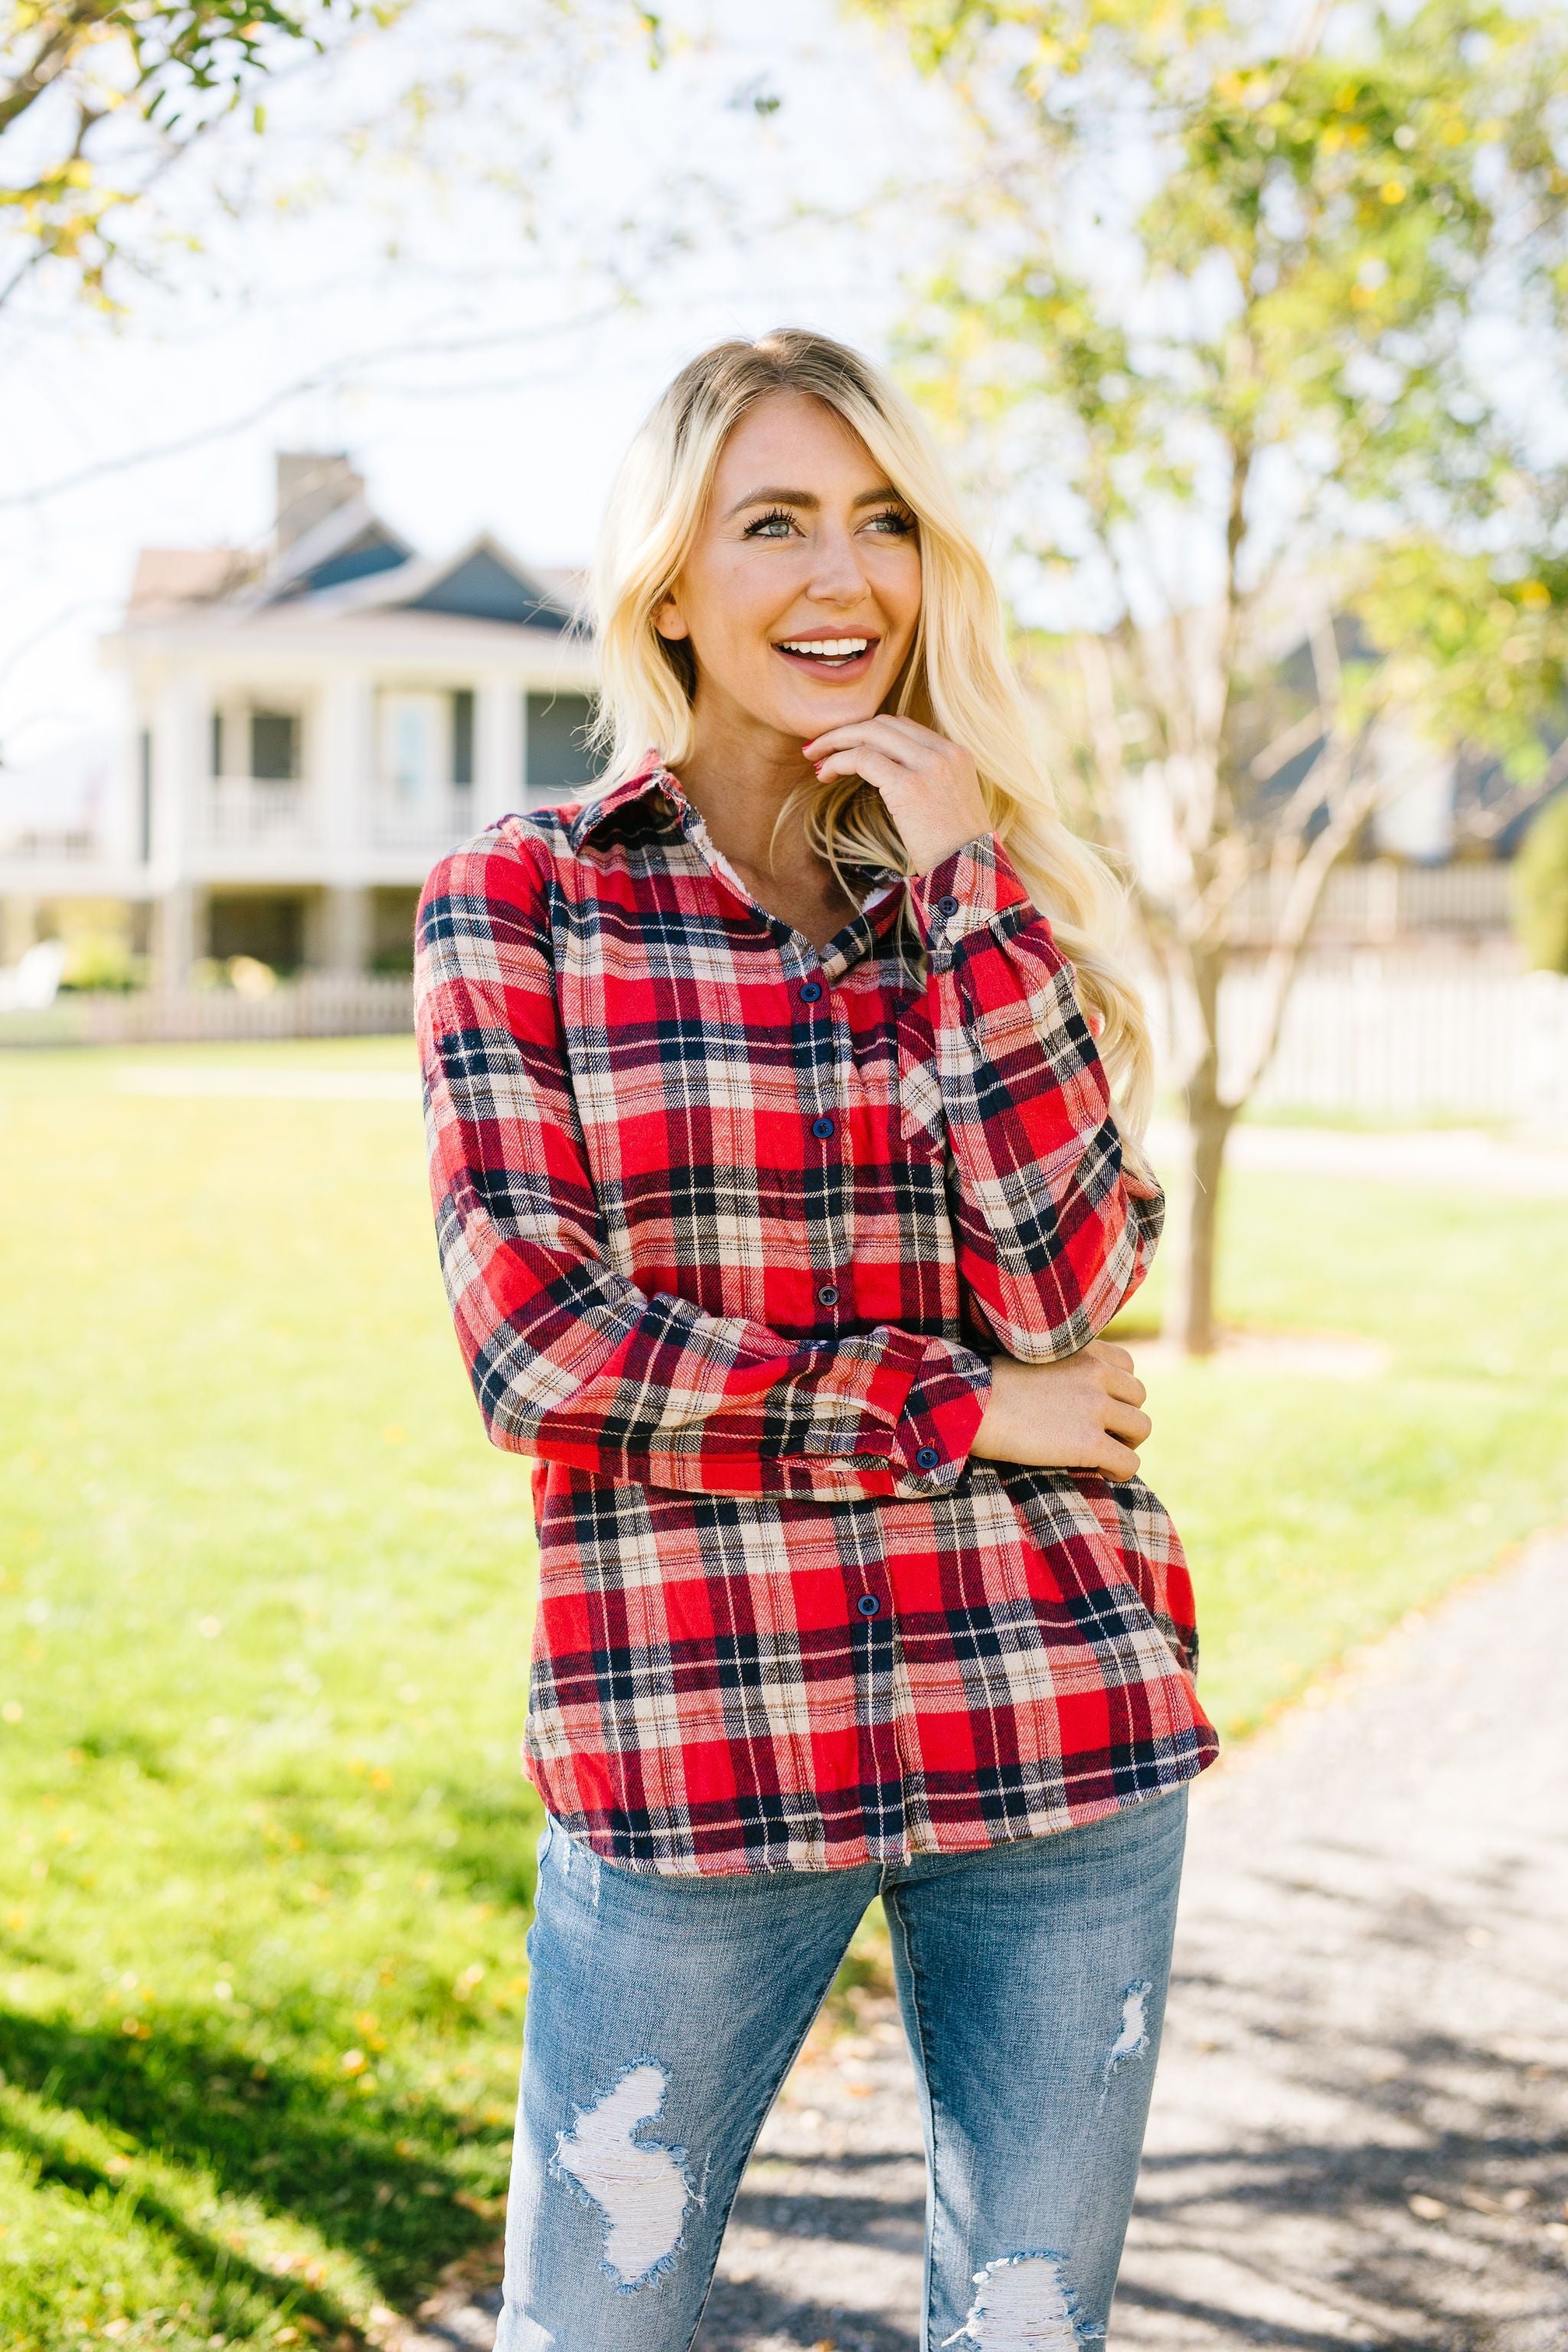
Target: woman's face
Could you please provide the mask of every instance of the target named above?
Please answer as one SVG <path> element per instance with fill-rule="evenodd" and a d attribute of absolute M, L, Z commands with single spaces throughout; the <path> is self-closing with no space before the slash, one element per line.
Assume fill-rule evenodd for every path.
<path fill-rule="evenodd" d="M 779 392 L 759 402 L 736 425 L 721 451 L 704 517 L 675 590 L 655 617 L 666 639 L 689 639 L 698 663 L 697 718 L 758 724 L 800 745 L 836 725 L 872 716 L 882 708 L 910 651 L 921 609 L 921 565 L 914 520 L 855 433 L 826 404 L 807 395 Z"/>

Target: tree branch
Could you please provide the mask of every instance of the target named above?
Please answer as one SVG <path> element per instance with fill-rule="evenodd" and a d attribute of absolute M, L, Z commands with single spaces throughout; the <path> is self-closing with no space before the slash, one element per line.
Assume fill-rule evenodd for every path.
<path fill-rule="evenodd" d="M 619 314 L 622 305 L 616 300 L 574 318 L 527 329 L 508 330 L 464 339 L 396 343 L 346 357 L 281 386 L 247 411 L 164 443 L 95 462 L 71 474 L 28 490 L 0 494 L 0 510 L 29 506 L 79 488 L 103 477 L 159 461 L 248 429 L 285 403 L 301 394 L 335 385 L 357 371 L 390 361 L 437 353 L 444 356 L 477 352 L 519 341 L 542 341 L 580 331 Z"/>
<path fill-rule="evenodd" d="M 4 96 L 0 96 L 0 135 L 23 116 L 74 62 L 77 42 L 109 16 L 117 0 L 80 0 L 80 5 L 67 12 L 41 42 L 27 66 L 12 79 Z"/>
<path fill-rule="evenodd" d="M 1568 778 L 1568 738 L 1563 739 L 1541 776 L 1531 785 L 1516 787 L 1504 799 L 1489 809 L 1474 811 L 1459 827 L 1460 837 L 1477 841 L 1495 840 L 1508 825 L 1548 797 Z"/>
<path fill-rule="evenodd" d="M 1233 1114 L 1243 1108 L 1258 1086 L 1279 1045 L 1286 1005 L 1329 875 L 1379 799 L 1377 778 L 1363 775 L 1348 784 L 1325 827 L 1299 861 L 1276 935 L 1264 968 L 1264 1013 L 1262 1035 L 1241 1083 L 1227 1100 Z M 1362 764 L 1373 728 L 1370 720 L 1347 752 L 1346 765 L 1352 778 Z"/>
<path fill-rule="evenodd" d="M 1266 783 L 1300 753 L 1323 738 L 1325 730 L 1321 711 L 1314 709 L 1279 736 L 1248 763 L 1247 774 L 1258 783 Z"/>
<path fill-rule="evenodd" d="M 1332 732 L 1337 721 L 1342 696 L 1342 673 L 1331 609 L 1322 604 L 1315 607 L 1308 631 L 1320 709 L 1326 721 L 1324 732 Z"/>

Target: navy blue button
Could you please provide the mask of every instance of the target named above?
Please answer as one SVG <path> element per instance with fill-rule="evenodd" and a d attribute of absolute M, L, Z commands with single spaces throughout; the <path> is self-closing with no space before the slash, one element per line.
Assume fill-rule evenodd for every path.
<path fill-rule="evenodd" d="M 880 1605 L 879 1600 L 874 1594 L 867 1593 L 860 1596 L 858 1604 L 859 1614 L 868 1619 L 874 1617 L 879 1612 Z"/>
<path fill-rule="evenodd" d="M 838 1304 L 840 1294 L 837 1286 L 828 1283 L 820 1286 L 816 1295 L 818 1302 L 823 1306 L 830 1307 Z"/>
<path fill-rule="evenodd" d="M 941 1458 L 940 1452 L 936 1448 L 927 1445 L 918 1449 L 915 1458 L 917 1465 L 923 1470 L 930 1470 L 939 1465 Z"/>
<path fill-rule="evenodd" d="M 831 1117 L 820 1117 L 813 1122 L 812 1130 L 814 1136 L 821 1139 L 832 1139 L 836 1131 L 836 1122 Z"/>
<path fill-rule="evenodd" d="M 939 912 L 945 917 L 950 917 L 958 911 L 960 903 L 957 898 L 950 894 L 942 897 L 937 903 Z"/>
<path fill-rule="evenodd" d="M 815 982 L 808 982 L 802 986 L 799 992 L 803 1003 L 815 1003 L 821 998 L 823 992 L 821 984 Z"/>

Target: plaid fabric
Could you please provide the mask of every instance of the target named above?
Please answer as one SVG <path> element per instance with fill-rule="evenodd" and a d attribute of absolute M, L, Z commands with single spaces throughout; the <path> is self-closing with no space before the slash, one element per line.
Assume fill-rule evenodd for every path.
<path fill-rule="evenodd" d="M 1175 1531 L 1146 1486 L 970 1460 L 996 1349 L 1036 1362 L 1073 1352 L 1105 1327 L 1146 1271 L 1163 1214 L 1162 1196 L 1124 1171 L 1101 1070 L 1066 965 L 995 836 L 977 838 L 913 883 L 874 876 L 860 911 L 822 953 L 750 899 L 669 771 L 656 767 L 584 805 L 507 817 L 435 868 L 419 908 L 416 998 L 438 1248 L 461 1347 L 490 1437 L 532 1458 L 542 1578 L 524 1757 L 550 1811 L 611 1864 L 673 1874 L 827 1867 L 975 1848 L 1079 1824 L 1196 1774 L 1216 1748 L 1195 1696 L 1192 1591 Z M 905 890 L 927 954 L 920 980 L 899 951 Z"/>

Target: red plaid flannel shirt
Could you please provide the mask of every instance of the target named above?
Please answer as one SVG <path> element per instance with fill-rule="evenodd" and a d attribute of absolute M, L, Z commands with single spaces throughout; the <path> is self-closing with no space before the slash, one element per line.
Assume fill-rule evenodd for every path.
<path fill-rule="evenodd" d="M 1066 965 L 996 836 L 978 837 L 907 886 L 887 875 L 823 951 L 751 900 L 669 771 L 656 767 L 582 805 L 508 817 L 437 866 L 417 917 L 416 1001 L 439 1254 L 462 1350 L 492 1440 L 533 1458 L 541 1583 L 524 1758 L 550 1811 L 613 1864 L 670 1874 L 828 1867 L 981 1848 L 1084 1822 L 1194 1776 L 1216 1750 L 1194 1692 L 1191 1587 L 1174 1528 L 1142 1484 L 972 1460 L 994 1350 L 1040 1362 L 1076 1351 L 1107 1325 L 1146 1272 L 1163 1213 L 1161 1194 L 1125 1171 L 1101 1069 Z M 926 947 L 923 981 L 899 951 L 904 890 Z"/>

